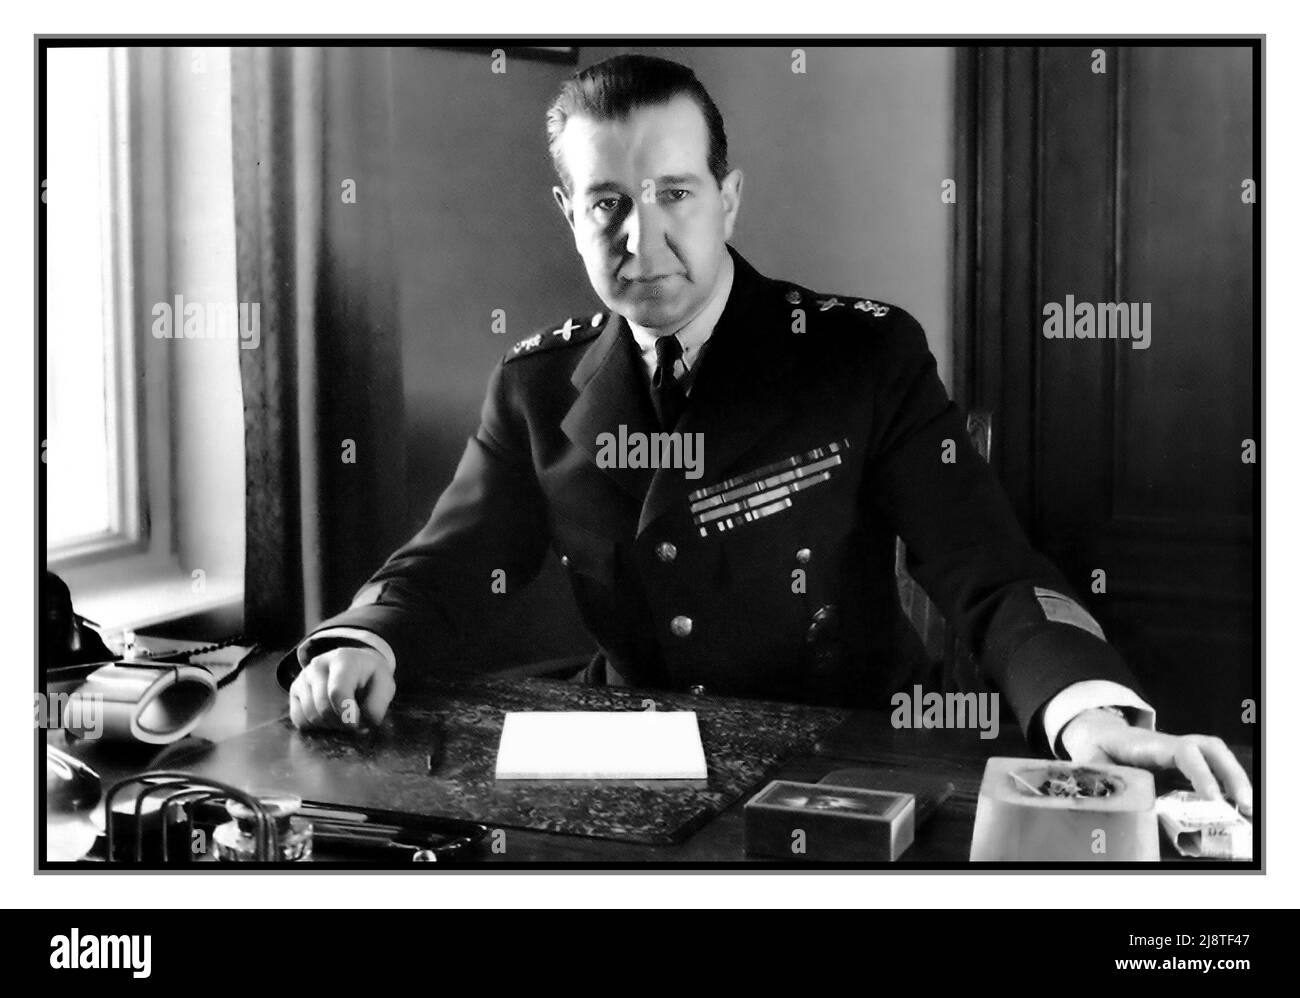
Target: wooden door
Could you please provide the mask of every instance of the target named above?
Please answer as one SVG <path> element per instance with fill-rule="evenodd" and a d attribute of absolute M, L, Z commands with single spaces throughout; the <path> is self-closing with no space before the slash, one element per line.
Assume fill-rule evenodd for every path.
<path fill-rule="evenodd" d="M 968 49 L 962 54 L 958 184 L 973 194 L 959 205 L 954 389 L 960 400 L 994 412 L 995 464 L 1035 542 L 1068 574 L 1157 704 L 1161 728 L 1209 730 L 1238 743 L 1253 739 L 1242 723 L 1242 700 L 1256 696 L 1260 654 L 1260 465 L 1243 459 L 1261 436 L 1257 201 L 1244 196 L 1259 179 L 1258 46 L 1248 42 L 1151 47 L 1062 46 Z M 1054 304 L 1083 320 L 1094 306 L 1093 338 L 1047 338 L 1044 310 Z M 1109 334 L 1121 319 L 1149 317 L 1141 339 L 1098 337 L 1103 313 Z M 1101 308 L 1111 302 L 1134 306 L 1124 311 Z"/>

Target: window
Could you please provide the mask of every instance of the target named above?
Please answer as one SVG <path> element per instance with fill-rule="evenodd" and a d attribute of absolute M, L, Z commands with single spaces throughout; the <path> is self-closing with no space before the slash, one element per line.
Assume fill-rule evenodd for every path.
<path fill-rule="evenodd" d="M 157 308 L 183 302 L 218 310 L 236 298 L 229 48 L 85 48 L 52 46 L 46 52 L 46 423 L 45 456 L 47 565 L 68 583 L 76 610 L 112 631 L 239 605 L 243 589 L 243 423 L 238 344 L 229 340 L 159 339 L 153 329 Z"/>
<path fill-rule="evenodd" d="M 46 400 L 47 550 L 52 557 L 109 551 L 139 542 L 141 522 L 136 474 L 138 455 L 133 387 L 134 350 L 129 333 L 129 303 L 121 292 L 129 285 L 128 165 L 125 159 L 117 60 L 112 50 L 99 48 L 50 50 L 47 99 L 47 185 L 45 189 L 47 230 L 47 365 Z"/>

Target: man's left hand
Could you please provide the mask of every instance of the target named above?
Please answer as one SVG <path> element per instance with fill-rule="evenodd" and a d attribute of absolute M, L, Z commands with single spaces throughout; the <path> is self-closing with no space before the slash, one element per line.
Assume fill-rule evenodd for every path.
<path fill-rule="evenodd" d="M 1087 710 L 1073 718 L 1061 732 L 1061 741 L 1072 762 L 1084 765 L 1107 763 L 1145 768 L 1151 770 L 1177 768 L 1188 778 L 1197 794 L 1210 799 L 1227 798 L 1236 804 L 1242 814 L 1251 818 L 1253 811 L 1253 792 L 1248 775 L 1223 740 L 1217 737 L 1200 735 L 1173 735 L 1130 726 L 1124 719 L 1106 710 Z"/>

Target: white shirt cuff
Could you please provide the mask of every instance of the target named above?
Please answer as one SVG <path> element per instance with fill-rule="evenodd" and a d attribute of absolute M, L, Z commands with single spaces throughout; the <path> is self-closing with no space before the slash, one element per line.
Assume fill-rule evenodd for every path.
<path fill-rule="evenodd" d="M 396 664 L 395 655 L 389 643 L 378 634 L 364 629 L 348 627 L 332 627 L 310 634 L 299 646 L 297 652 L 300 665 L 305 667 L 318 652 L 312 651 L 316 644 L 327 639 L 345 639 L 359 642 L 379 652 L 386 661 L 391 671 L 395 672 Z"/>
<path fill-rule="evenodd" d="M 1087 680 L 1072 684 L 1059 692 L 1045 706 L 1042 718 L 1045 733 L 1053 754 L 1058 758 L 1062 758 L 1057 748 L 1059 734 L 1070 721 L 1084 711 L 1100 707 L 1115 707 L 1123 709 L 1130 725 L 1148 730 L 1155 730 L 1155 710 L 1133 691 L 1122 685 L 1108 680 Z"/>

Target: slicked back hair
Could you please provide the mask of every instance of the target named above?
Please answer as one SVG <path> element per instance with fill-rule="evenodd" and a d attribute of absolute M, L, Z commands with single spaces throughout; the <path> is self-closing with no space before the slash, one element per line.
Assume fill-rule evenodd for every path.
<path fill-rule="evenodd" d="M 561 157 L 560 139 L 569 118 L 582 115 L 597 121 L 625 120 L 635 108 L 666 103 L 679 96 L 690 97 L 702 111 L 709 139 L 708 168 L 719 186 L 727 174 L 727 141 L 722 117 L 714 101 L 690 68 L 666 59 L 642 55 L 618 55 L 602 61 L 575 74 L 564 83 L 546 113 L 548 142 L 555 170 L 566 193 L 572 195 L 572 182 Z"/>

